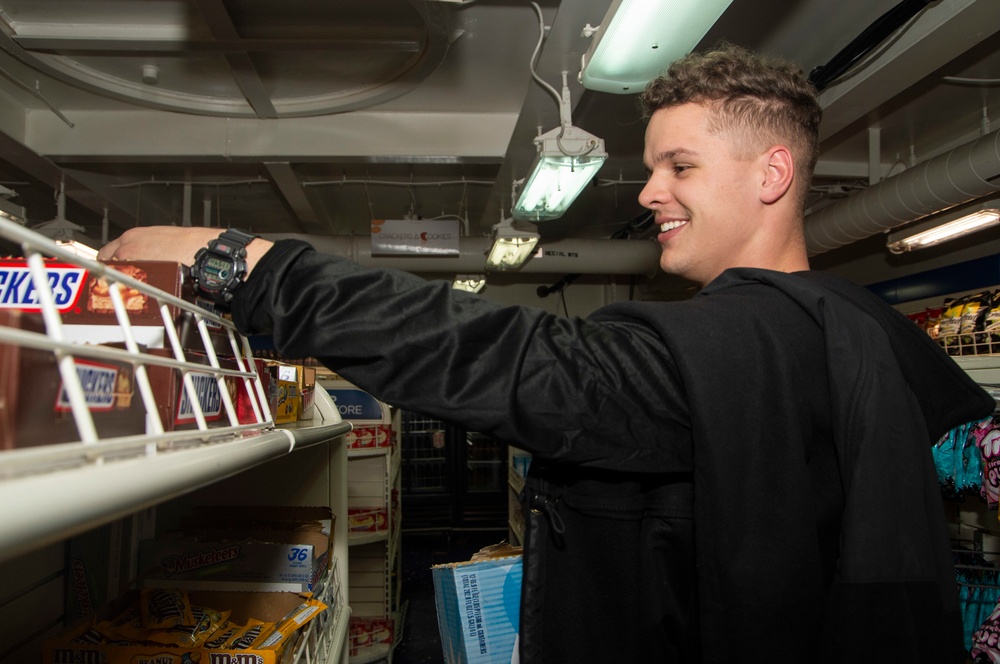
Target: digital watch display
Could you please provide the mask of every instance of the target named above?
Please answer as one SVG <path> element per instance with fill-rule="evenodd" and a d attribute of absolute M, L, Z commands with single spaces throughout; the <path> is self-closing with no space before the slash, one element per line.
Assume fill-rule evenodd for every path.
<path fill-rule="evenodd" d="M 228 304 L 233 298 L 235 289 L 241 284 L 247 272 L 246 258 L 246 246 L 257 236 L 237 229 L 227 229 L 216 239 L 209 242 L 208 246 L 199 250 L 192 268 L 192 277 L 201 294 L 219 304 Z"/>

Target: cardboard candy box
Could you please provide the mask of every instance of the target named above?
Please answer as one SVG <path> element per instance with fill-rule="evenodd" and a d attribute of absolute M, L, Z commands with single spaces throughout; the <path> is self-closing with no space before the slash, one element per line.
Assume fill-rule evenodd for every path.
<path fill-rule="evenodd" d="M 124 336 L 114 309 L 108 279 L 78 266 L 49 260 L 45 266 L 55 305 L 62 317 L 66 336 L 70 341 L 99 344 L 124 342 Z M 106 265 L 127 276 L 179 298 L 212 313 L 220 314 L 215 304 L 199 296 L 196 292 L 187 267 L 179 263 L 167 261 L 111 261 Z M 122 284 L 120 292 L 136 341 L 149 348 L 169 348 L 162 315 L 156 299 L 135 288 Z M 39 294 L 31 280 L 26 262 L 22 259 L 0 260 L 0 309 L 39 312 L 41 308 Z M 206 349 L 197 327 L 196 317 L 190 312 L 170 304 L 167 311 L 177 330 L 183 350 L 205 353 Z M 206 325 L 213 348 L 219 356 L 232 357 L 234 353 L 228 334 L 220 325 L 207 321 Z"/>
<path fill-rule="evenodd" d="M 159 538 L 139 541 L 139 563 L 145 587 L 258 591 L 313 591 L 328 568 L 332 554 L 334 517 L 328 507 L 230 507 L 224 508 L 199 508 L 183 521 L 182 529 Z"/>
<path fill-rule="evenodd" d="M 78 441 L 80 437 L 55 357 L 51 351 L 0 342 L 0 450 Z M 130 363 L 80 358 L 76 363 L 77 372 L 83 386 L 86 399 L 98 436 L 104 438 L 145 433 L 145 408 L 135 389 L 134 368 Z M 0 326 L 37 333 L 45 332 L 40 314 L 0 309 Z"/>

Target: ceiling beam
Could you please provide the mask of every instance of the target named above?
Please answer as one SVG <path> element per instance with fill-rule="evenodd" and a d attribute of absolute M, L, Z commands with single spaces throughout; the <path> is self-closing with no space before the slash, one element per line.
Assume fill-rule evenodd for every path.
<path fill-rule="evenodd" d="M 77 161 L 124 162 L 148 160 L 201 162 L 224 161 L 337 161 L 345 158 L 368 162 L 497 163 L 507 150 L 507 139 L 518 117 L 512 113 L 400 113 L 359 111 L 328 116 L 263 120 L 251 118 L 218 118 L 150 110 L 131 109 L 126 111 L 78 110 L 73 113 L 76 129 L 71 129 L 51 113 L 30 113 L 24 133 L 26 146 L 62 164 Z"/>
<path fill-rule="evenodd" d="M 61 36 L 15 36 L 14 41 L 24 50 L 36 52 L 83 53 L 106 52 L 126 52 L 130 54 L 138 54 L 206 52 L 253 52 L 262 53 L 316 51 L 346 51 L 419 52 L 424 48 L 422 30 L 419 36 L 411 34 L 392 37 L 383 33 L 378 37 L 334 37 L 319 39 L 259 39 L 255 38 L 213 39 L 208 40 L 181 38 L 136 37 L 134 33 L 128 37 L 106 36 L 67 37 Z"/>
<path fill-rule="evenodd" d="M 242 52 L 227 52 L 225 57 L 233 73 L 235 81 L 246 99 L 259 118 L 266 119 L 278 118 L 278 113 L 268 94 L 249 54 Z M 201 12 L 213 36 L 228 40 L 238 40 L 240 36 L 222 0 L 195 0 L 195 4 Z"/>
<path fill-rule="evenodd" d="M 324 225 L 294 170 L 289 162 L 265 162 L 264 165 L 272 181 L 282 195 L 298 221 L 301 232 L 331 232 L 335 230 L 331 227 L 320 228 Z"/>
<path fill-rule="evenodd" d="M 936 3 L 926 8 L 885 50 L 877 59 L 854 74 L 826 88 L 820 95 L 820 102 L 824 109 L 824 118 L 820 128 L 821 140 L 830 138 L 920 81 L 1000 30 L 1000 13 L 997 9 L 997 0 L 956 0 L 952 2 Z"/>
<path fill-rule="evenodd" d="M 9 164 L 29 177 L 51 187 L 54 193 L 63 182 L 66 196 L 83 207 L 99 215 L 103 215 L 106 207 L 110 222 L 122 228 L 129 228 L 134 222 L 134 216 L 114 203 L 110 191 L 101 191 L 94 188 L 91 183 L 85 182 L 76 174 L 71 174 L 49 159 L 36 153 L 18 141 L 0 131 L 0 153 Z"/>

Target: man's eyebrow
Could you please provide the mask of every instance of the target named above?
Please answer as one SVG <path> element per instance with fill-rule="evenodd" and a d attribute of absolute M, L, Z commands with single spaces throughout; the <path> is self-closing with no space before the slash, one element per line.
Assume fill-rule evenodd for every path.
<path fill-rule="evenodd" d="M 696 156 L 698 152 L 684 148 L 677 148 L 675 149 L 662 151 L 654 155 L 654 163 L 658 163 L 666 161 L 671 161 L 675 160 L 679 157 L 687 157 Z"/>

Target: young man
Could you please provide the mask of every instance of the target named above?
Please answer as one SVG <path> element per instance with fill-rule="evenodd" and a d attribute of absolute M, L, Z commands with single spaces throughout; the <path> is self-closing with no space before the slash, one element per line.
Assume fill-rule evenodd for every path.
<path fill-rule="evenodd" d="M 231 302 L 234 320 L 245 333 L 271 333 L 282 353 L 314 357 L 384 401 L 498 436 L 536 455 L 523 500 L 528 520 L 521 616 L 521 662 L 556 662 L 962 662 L 965 656 L 943 510 L 929 446 L 951 427 L 991 414 L 994 405 L 922 331 L 864 289 L 836 277 L 809 272 L 802 229 L 804 201 L 816 156 L 820 110 L 813 91 L 797 69 L 730 46 L 679 61 L 642 96 L 649 116 L 644 159 L 651 175 L 639 201 L 657 214 L 662 269 L 702 284 L 701 293 L 685 303 L 614 303 L 584 320 L 562 318 L 526 307 L 504 307 L 398 271 L 366 269 L 294 241 L 249 243 L 251 273 Z M 206 229 L 143 229 L 128 232 L 102 250 L 102 258 L 169 258 L 190 262 L 196 250 L 216 234 Z"/>

